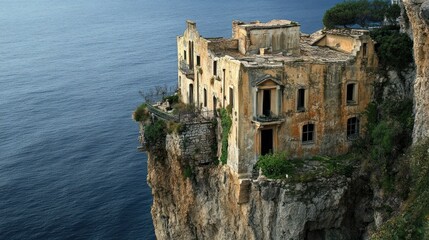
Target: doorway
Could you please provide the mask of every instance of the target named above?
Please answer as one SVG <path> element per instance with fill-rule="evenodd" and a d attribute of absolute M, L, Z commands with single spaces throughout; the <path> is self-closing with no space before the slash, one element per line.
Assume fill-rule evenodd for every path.
<path fill-rule="evenodd" d="M 261 130 L 261 155 L 263 155 L 268 154 L 273 152 L 273 129 L 264 129 L 266 130 Z"/>

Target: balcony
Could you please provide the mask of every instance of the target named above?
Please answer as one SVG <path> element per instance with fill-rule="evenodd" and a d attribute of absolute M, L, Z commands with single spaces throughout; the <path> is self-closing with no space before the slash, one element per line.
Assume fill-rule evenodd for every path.
<path fill-rule="evenodd" d="M 180 63 L 180 71 L 184 74 L 185 74 L 188 79 L 194 80 L 194 70 L 193 68 L 191 69 L 187 62 L 185 60 L 181 60 Z"/>
<path fill-rule="evenodd" d="M 254 116 L 252 122 L 256 124 L 258 126 L 267 125 L 271 125 L 282 124 L 280 123 L 284 122 L 284 118 L 283 118 L 280 116 L 272 114 L 271 114 L 267 116 L 266 115 L 262 115 Z"/>

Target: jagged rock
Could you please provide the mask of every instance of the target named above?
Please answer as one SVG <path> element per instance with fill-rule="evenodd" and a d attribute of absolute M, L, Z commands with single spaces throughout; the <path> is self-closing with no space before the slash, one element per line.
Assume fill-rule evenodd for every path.
<path fill-rule="evenodd" d="M 421 6 L 420 8 L 421 16 L 428 26 L 429 24 L 429 1 L 425 1 Z"/>
<path fill-rule="evenodd" d="M 414 104 L 415 118 L 413 132 L 413 142 L 416 143 L 423 139 L 429 137 L 429 85 L 428 81 L 429 77 L 429 59 L 428 55 L 429 49 L 429 26 L 421 13 L 421 5 L 425 9 L 427 9 L 427 1 L 404 0 L 404 4 L 413 33 L 414 56 L 416 67 L 416 79 L 414 83 Z"/>

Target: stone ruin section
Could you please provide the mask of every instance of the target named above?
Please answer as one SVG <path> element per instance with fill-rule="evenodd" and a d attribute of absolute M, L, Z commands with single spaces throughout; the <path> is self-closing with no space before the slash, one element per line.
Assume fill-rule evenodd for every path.
<path fill-rule="evenodd" d="M 181 130 L 177 133 L 168 134 L 166 138 L 166 147 L 171 148 L 175 150 L 175 154 L 181 159 L 183 163 L 187 164 L 192 167 L 197 166 L 209 164 L 217 159 L 216 154 L 217 149 L 216 148 L 217 145 L 215 131 L 213 122 L 209 121 L 204 122 L 190 123 L 182 123 Z"/>

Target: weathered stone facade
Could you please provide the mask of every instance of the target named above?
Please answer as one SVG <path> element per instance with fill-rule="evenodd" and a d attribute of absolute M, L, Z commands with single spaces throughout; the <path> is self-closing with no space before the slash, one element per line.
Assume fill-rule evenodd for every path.
<path fill-rule="evenodd" d="M 310 35 L 300 34 L 300 24 L 287 20 L 274 20 L 267 23 L 254 22 L 250 23 L 233 21 L 233 35 L 231 39 L 215 38 L 204 38 L 199 35 L 194 22 L 188 21 L 184 35 L 177 38 L 178 54 L 178 84 L 183 102 L 193 104 L 204 110 L 214 110 L 231 106 L 233 124 L 229 135 L 228 164 L 241 178 L 248 178 L 259 155 L 274 151 L 286 151 L 293 157 L 307 157 L 319 154 L 335 155 L 346 152 L 354 139 L 360 134 L 365 120 L 362 114 L 372 97 L 372 83 L 376 77 L 375 71 L 379 63 L 374 52 L 374 43 L 366 30 L 320 31 Z"/>

